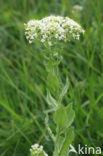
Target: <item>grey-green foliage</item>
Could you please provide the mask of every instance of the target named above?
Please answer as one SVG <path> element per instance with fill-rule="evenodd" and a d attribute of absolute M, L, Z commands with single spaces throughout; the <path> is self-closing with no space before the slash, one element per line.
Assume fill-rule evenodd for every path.
<path fill-rule="evenodd" d="M 67 77 L 65 85 L 63 86 L 60 94 L 58 100 L 57 100 L 53 97 L 49 91 L 48 91 L 46 100 L 50 107 L 53 108 L 53 119 L 56 125 L 56 134 L 57 135 L 53 136 L 52 131 L 49 127 L 46 121 L 46 126 L 50 135 L 54 142 L 54 151 L 53 156 L 60 156 L 64 155 L 66 156 L 68 155 L 68 151 L 69 147 L 72 142 L 74 138 L 74 131 L 73 127 L 71 127 L 72 124 L 74 120 L 75 114 L 74 110 L 72 108 L 72 103 L 68 104 L 70 105 L 64 106 L 64 104 L 62 102 L 65 95 L 67 94 L 69 86 L 68 79 Z"/>
<path fill-rule="evenodd" d="M 89 146 L 101 146 L 103 142 L 103 72 L 103 0 L 61 0 L 63 1 L 55 0 L 7 0 L 0 0 L 0 48 L 0 156 L 27 156 L 29 153 L 29 149 L 32 143 L 40 141 L 45 146 L 45 150 L 52 156 L 53 146 L 52 142 L 47 143 L 43 136 L 47 136 L 44 125 L 42 112 L 49 109 L 49 105 L 47 106 L 44 99 L 45 92 L 44 89 L 46 81 L 44 78 L 47 75 L 42 64 L 43 60 L 41 56 L 41 50 L 36 43 L 32 48 L 27 43 L 24 36 L 24 19 L 26 23 L 29 19 L 34 18 L 40 19 L 51 14 L 64 15 L 69 16 L 81 24 L 86 31 L 85 36 L 74 45 L 74 43 L 71 44 L 67 43 L 63 50 L 63 61 L 61 66 L 60 64 L 61 75 L 64 80 L 64 74 L 68 75 L 70 83 L 69 88 L 69 97 L 65 96 L 65 102 L 67 105 L 70 99 L 75 100 L 75 110 L 76 116 L 74 124 L 76 128 L 74 143 L 76 147 L 81 141 L 83 145 L 87 144 Z M 83 8 L 79 21 L 72 13 L 72 7 L 77 4 L 82 6 Z M 50 119 L 50 127 L 52 128 L 52 123 Z"/>
<path fill-rule="evenodd" d="M 75 115 L 74 110 L 72 108 L 72 104 L 70 104 L 67 106 L 60 105 L 59 109 L 58 107 L 54 114 L 54 121 L 57 125 L 57 127 L 58 125 L 60 129 L 67 128 L 71 125 L 74 119 Z"/>
<path fill-rule="evenodd" d="M 66 83 L 63 87 L 61 92 L 59 96 L 59 102 L 62 102 L 63 97 L 65 96 L 67 92 L 69 87 L 69 82 L 67 77 L 66 79 Z"/>
<path fill-rule="evenodd" d="M 51 107 L 56 108 L 58 106 L 58 102 L 52 97 L 49 91 L 47 93 L 47 99 L 46 97 L 47 102 Z"/>
<path fill-rule="evenodd" d="M 59 136 L 58 135 L 58 134 L 57 135 L 59 138 L 58 139 L 56 143 L 54 144 L 59 144 L 55 147 L 59 149 L 54 149 L 59 152 L 57 153 L 62 156 L 62 155 L 68 151 L 69 147 L 72 142 L 74 138 L 74 131 L 73 127 L 71 127 L 72 122 L 74 121 L 75 113 L 72 108 L 72 105 L 71 104 L 67 106 L 60 105 L 59 109 L 58 107 L 57 109 L 54 113 L 53 117 L 55 124 L 56 122 L 57 128 L 57 133 L 58 133 L 59 133 Z"/>

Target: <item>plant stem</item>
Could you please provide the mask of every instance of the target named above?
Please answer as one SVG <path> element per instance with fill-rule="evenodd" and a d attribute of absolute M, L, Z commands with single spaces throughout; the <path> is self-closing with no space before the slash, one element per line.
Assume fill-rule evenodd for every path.
<path fill-rule="evenodd" d="M 59 131 L 59 127 L 57 127 L 57 131 L 56 138 L 54 145 L 55 146 L 53 156 L 59 156 L 59 150 L 58 147 L 59 149 L 58 145 L 59 133 L 60 135 Z"/>

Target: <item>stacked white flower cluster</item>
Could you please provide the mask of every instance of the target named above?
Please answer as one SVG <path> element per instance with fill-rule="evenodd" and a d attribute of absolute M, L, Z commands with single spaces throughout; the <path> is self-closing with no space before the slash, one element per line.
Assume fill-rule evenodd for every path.
<path fill-rule="evenodd" d="M 75 39 L 79 40 L 80 34 L 80 33 L 84 33 L 84 31 L 80 25 L 73 20 L 67 17 L 55 16 L 51 16 L 44 18 L 40 20 L 30 20 L 27 24 L 23 24 L 25 25 L 25 33 L 26 37 L 29 41 L 29 43 L 32 43 L 34 39 L 38 39 L 41 40 L 42 43 L 47 44 L 50 46 L 51 46 L 58 40 L 70 41 L 71 39 Z"/>
<path fill-rule="evenodd" d="M 48 154 L 45 154 L 47 153 L 43 150 L 43 146 L 40 146 L 39 144 L 35 144 L 31 146 L 30 153 L 31 151 L 31 156 L 48 156 Z"/>

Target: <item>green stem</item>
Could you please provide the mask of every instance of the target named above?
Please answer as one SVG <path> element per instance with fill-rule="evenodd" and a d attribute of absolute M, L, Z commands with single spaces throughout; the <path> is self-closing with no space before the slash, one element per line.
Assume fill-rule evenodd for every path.
<path fill-rule="evenodd" d="M 56 138 L 54 145 L 55 146 L 53 156 L 59 156 L 59 150 L 58 147 L 59 149 L 58 145 L 59 133 L 60 135 L 59 127 L 57 127 L 57 131 Z"/>
<path fill-rule="evenodd" d="M 53 133 L 52 132 L 52 131 L 49 126 L 48 121 L 49 118 L 47 113 L 46 112 L 45 124 L 50 137 L 52 138 L 53 142 L 55 142 L 55 137 Z"/>

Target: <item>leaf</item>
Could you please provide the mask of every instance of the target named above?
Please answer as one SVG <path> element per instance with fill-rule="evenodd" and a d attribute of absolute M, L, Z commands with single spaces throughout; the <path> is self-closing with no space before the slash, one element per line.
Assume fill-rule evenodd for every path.
<path fill-rule="evenodd" d="M 70 145 L 74 139 L 74 128 L 72 127 L 70 128 L 68 128 L 66 134 L 64 143 L 60 152 L 60 156 L 63 156 L 65 152 L 67 152 L 68 149 Z"/>
<path fill-rule="evenodd" d="M 62 136 L 59 136 L 58 142 L 58 146 L 59 152 L 58 150 L 59 154 L 61 150 L 64 142 L 65 140 L 66 139 Z"/>
<path fill-rule="evenodd" d="M 47 93 L 47 98 L 46 99 L 48 104 L 52 106 L 53 107 L 57 107 L 58 105 L 57 101 L 53 98 L 49 91 Z"/>
<path fill-rule="evenodd" d="M 54 121 L 57 125 L 58 126 L 61 128 L 63 128 L 64 124 L 65 125 L 67 118 L 67 114 L 64 106 L 61 106 L 55 111 L 54 116 Z"/>
<path fill-rule="evenodd" d="M 61 102 L 63 98 L 67 92 L 69 87 L 68 78 L 66 78 L 66 83 L 62 90 L 61 95 L 60 93 L 59 101 Z"/>
<path fill-rule="evenodd" d="M 66 128 L 70 127 L 74 120 L 75 114 L 74 110 L 72 108 L 72 104 L 69 104 L 66 108 L 67 118 L 66 125 L 65 123 L 65 128 Z"/>
<path fill-rule="evenodd" d="M 48 73 L 47 78 L 47 82 L 46 80 L 47 86 L 47 87 L 53 95 L 56 93 L 60 86 L 60 83 L 58 77 L 55 72 L 56 71 L 52 71 Z"/>
<path fill-rule="evenodd" d="M 72 108 L 72 104 L 69 104 L 67 107 L 63 106 L 61 106 L 55 111 L 54 116 L 54 121 L 57 125 L 58 126 L 62 128 L 63 128 L 63 130 L 64 132 L 66 128 L 70 127 L 74 120 L 75 114 L 74 110 Z"/>

